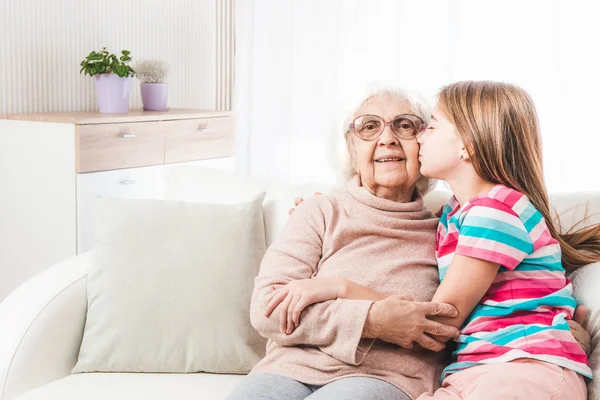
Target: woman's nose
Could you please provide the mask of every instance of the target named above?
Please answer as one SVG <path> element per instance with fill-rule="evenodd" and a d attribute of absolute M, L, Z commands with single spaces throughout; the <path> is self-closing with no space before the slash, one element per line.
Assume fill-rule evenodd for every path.
<path fill-rule="evenodd" d="M 378 139 L 378 143 L 382 145 L 389 145 L 398 144 L 398 139 L 395 135 L 391 128 L 391 126 L 385 126 L 383 131 Z"/>

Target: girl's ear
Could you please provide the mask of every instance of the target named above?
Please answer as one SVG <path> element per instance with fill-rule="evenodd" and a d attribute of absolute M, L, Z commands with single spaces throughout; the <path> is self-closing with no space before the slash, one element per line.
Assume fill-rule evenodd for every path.
<path fill-rule="evenodd" d="M 459 154 L 459 158 L 464 161 L 470 161 L 470 157 L 468 152 L 464 146 L 462 147 L 461 148 Z"/>

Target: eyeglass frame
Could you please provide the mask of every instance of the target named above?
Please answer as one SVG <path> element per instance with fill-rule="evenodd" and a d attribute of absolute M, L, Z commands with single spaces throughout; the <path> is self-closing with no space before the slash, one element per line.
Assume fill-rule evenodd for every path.
<path fill-rule="evenodd" d="M 356 117 L 349 125 L 346 133 L 351 132 L 357 137 L 364 141 L 372 141 L 376 140 L 380 137 L 387 126 L 389 126 L 393 133 L 396 138 L 404 140 L 409 140 L 416 139 L 418 135 L 426 129 L 427 125 L 424 120 L 420 117 L 416 115 L 412 114 L 400 114 L 394 117 L 391 121 L 387 122 L 381 116 L 374 114 L 365 114 Z M 383 127 L 378 135 L 371 139 L 365 139 L 359 136 L 356 132 L 355 125 L 355 121 L 359 118 L 368 116 L 378 117 L 383 123 Z M 415 125 L 415 134 L 409 138 L 400 135 L 392 128 L 392 123 L 400 117 L 413 117 L 421 121 L 421 128 L 418 132 Z M 414 121 L 412 121 L 414 125 Z M 404 118 L 407 119 L 411 118 Z"/>

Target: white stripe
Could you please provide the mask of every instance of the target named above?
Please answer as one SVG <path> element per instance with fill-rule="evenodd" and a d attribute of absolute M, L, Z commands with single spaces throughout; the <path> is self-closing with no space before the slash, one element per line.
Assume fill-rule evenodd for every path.
<path fill-rule="evenodd" d="M 438 266 L 439 268 L 447 266 L 449 266 L 453 258 L 454 254 L 455 253 L 450 253 L 442 257 L 438 258 Z"/>
<path fill-rule="evenodd" d="M 522 222 L 519 217 L 513 215 L 505 211 L 495 209 L 491 207 L 483 206 L 475 206 L 466 212 L 466 216 L 474 216 L 493 219 L 501 221 L 516 227 L 522 230 L 525 230 Z"/>
<path fill-rule="evenodd" d="M 536 258 L 549 256 L 557 253 L 560 252 L 560 246 L 558 243 L 554 244 L 553 244 L 545 246 L 541 248 L 533 253 L 528 257 L 526 258 Z"/>
<path fill-rule="evenodd" d="M 482 249 L 489 250 L 494 252 L 499 253 L 509 258 L 524 259 L 528 254 L 513 247 L 500 242 L 483 238 L 477 238 L 465 236 L 460 236 L 459 238 L 458 245 L 463 246 L 470 247 L 476 249 Z"/>
<path fill-rule="evenodd" d="M 529 205 L 530 203 L 529 199 L 525 196 L 522 196 L 515 204 L 512 208 L 516 213 L 520 215 Z"/>

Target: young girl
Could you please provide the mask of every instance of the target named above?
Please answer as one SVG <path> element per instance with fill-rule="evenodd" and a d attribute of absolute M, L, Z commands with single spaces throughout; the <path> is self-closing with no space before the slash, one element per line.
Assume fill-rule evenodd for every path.
<path fill-rule="evenodd" d="M 566 272 L 600 259 L 600 225 L 562 236 L 552 224 L 547 193 L 543 178 L 541 141 L 536 110 L 528 94 L 518 87 L 504 83 L 484 82 L 458 82 L 442 89 L 429 126 L 419 135 L 421 171 L 424 176 L 447 181 L 455 196 L 441 209 L 436 248 L 441 283 L 432 301 L 454 304 L 460 314 L 455 318 L 437 318 L 441 322 L 462 328 L 455 361 L 444 370 L 442 387 L 433 394 L 424 394 L 419 399 L 587 399 L 587 392 L 583 377 L 592 378 L 586 354 L 572 336 L 567 321 L 572 319 L 576 304 Z M 365 288 L 352 284 L 347 287 L 347 298 L 365 297 Z M 280 287 L 281 295 L 275 296 L 267 311 L 271 312 L 286 295 L 285 287 Z M 376 300 L 380 295 L 373 292 L 366 296 Z"/>
<path fill-rule="evenodd" d="M 564 272 L 598 260 L 599 227 L 592 227 L 571 235 L 560 235 L 552 224 L 547 193 L 543 178 L 541 141 L 535 107 L 526 92 L 513 85 L 489 82 L 460 82 L 442 88 L 428 128 L 419 135 L 421 171 L 425 176 L 445 180 L 455 195 L 441 210 L 436 250 L 441 283 L 432 301 L 447 302 L 456 306 L 461 315 L 449 323 L 462 325 L 456 352 L 457 360 L 445 369 L 443 387 L 434 394 L 422 395 L 422 399 L 464 398 L 469 399 L 524 398 L 587 399 L 584 377 L 592 378 L 586 355 L 573 338 L 566 321 L 572 318 L 576 303 L 572 295 L 572 286 Z M 590 245 L 597 252 L 593 255 L 578 252 L 576 247 Z"/>

